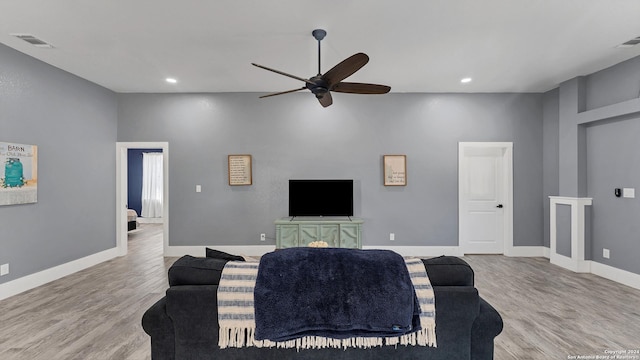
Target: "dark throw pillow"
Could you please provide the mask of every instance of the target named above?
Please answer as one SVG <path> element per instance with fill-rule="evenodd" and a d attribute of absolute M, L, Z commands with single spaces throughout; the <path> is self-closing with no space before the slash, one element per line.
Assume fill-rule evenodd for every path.
<path fill-rule="evenodd" d="M 245 259 L 241 256 L 234 255 L 214 249 L 206 248 L 206 257 L 209 258 L 215 258 L 227 260 L 232 261 L 245 261 Z"/>

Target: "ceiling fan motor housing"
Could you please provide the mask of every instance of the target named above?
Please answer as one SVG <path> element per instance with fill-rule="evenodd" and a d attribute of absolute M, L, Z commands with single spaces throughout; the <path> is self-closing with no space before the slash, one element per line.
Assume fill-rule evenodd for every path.
<path fill-rule="evenodd" d="M 328 86 L 329 86 L 327 82 L 320 76 L 315 76 L 309 79 L 313 84 L 309 83 L 306 83 L 306 87 L 317 97 L 315 98 L 321 98 L 329 91 Z"/>

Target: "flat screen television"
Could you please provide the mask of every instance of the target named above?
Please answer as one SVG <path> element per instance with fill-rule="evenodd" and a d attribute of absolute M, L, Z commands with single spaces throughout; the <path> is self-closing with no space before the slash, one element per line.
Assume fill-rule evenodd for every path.
<path fill-rule="evenodd" d="M 353 180 L 289 180 L 289 216 L 353 216 Z"/>

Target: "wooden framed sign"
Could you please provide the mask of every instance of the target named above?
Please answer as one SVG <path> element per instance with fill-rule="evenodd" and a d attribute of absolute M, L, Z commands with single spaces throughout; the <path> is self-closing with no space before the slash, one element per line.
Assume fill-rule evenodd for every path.
<path fill-rule="evenodd" d="M 239 155 L 228 155 L 228 179 L 229 185 L 233 186 L 252 185 L 252 159 L 251 155 L 243 154 Z"/>
<path fill-rule="evenodd" d="M 406 155 L 383 155 L 383 166 L 384 186 L 406 186 Z"/>

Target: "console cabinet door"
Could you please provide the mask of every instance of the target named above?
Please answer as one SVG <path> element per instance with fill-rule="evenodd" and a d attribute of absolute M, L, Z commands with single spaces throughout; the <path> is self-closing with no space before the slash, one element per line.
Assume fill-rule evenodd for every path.
<path fill-rule="evenodd" d="M 360 224 L 340 224 L 340 246 L 338 247 L 345 248 L 361 248 L 360 228 Z"/>
<path fill-rule="evenodd" d="M 335 224 L 324 224 L 320 226 L 320 239 L 328 244 L 328 247 L 332 247 L 336 248 L 340 247 L 339 225 Z"/>
<path fill-rule="evenodd" d="M 277 234 L 277 241 L 278 239 L 277 248 L 281 249 L 300 246 L 299 243 L 299 227 L 296 223 L 295 225 L 278 225 L 276 230 L 279 230 L 279 234 Z"/>
<path fill-rule="evenodd" d="M 309 245 L 310 242 L 318 241 L 320 237 L 319 230 L 319 225 L 311 224 L 299 224 L 300 230 L 299 246 L 305 247 Z"/>

